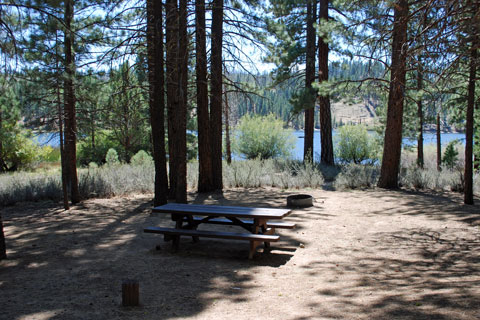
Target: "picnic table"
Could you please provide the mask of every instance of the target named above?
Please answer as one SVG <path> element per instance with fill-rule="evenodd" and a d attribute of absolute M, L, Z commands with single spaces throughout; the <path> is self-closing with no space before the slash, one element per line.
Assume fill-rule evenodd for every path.
<path fill-rule="evenodd" d="M 170 214 L 172 219 L 175 223 L 175 228 L 153 227 L 145 227 L 143 232 L 150 233 L 164 234 L 165 241 L 172 241 L 172 247 L 173 251 L 177 251 L 179 247 L 180 236 L 191 236 L 194 242 L 198 241 L 199 237 L 218 238 L 240 240 L 245 240 L 250 242 L 249 259 L 252 259 L 258 246 L 264 243 L 266 248 L 270 247 L 270 242 L 275 242 L 279 240 L 279 236 L 275 234 L 275 228 L 285 228 L 290 229 L 295 227 L 295 224 L 282 221 L 271 221 L 283 219 L 292 212 L 288 209 L 260 208 L 229 206 L 207 205 L 189 204 L 170 203 L 165 205 L 154 207 L 151 212 L 162 214 Z M 197 230 L 201 224 L 214 224 L 240 227 L 247 231 L 242 233 L 205 230 Z"/>

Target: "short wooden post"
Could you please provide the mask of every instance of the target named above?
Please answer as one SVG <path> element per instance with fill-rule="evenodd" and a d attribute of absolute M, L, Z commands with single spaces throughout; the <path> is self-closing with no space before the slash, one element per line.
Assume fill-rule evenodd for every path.
<path fill-rule="evenodd" d="M 129 279 L 130 280 L 124 280 L 122 283 L 122 305 L 125 306 L 139 306 L 139 283 L 137 280 L 133 280 Z"/>

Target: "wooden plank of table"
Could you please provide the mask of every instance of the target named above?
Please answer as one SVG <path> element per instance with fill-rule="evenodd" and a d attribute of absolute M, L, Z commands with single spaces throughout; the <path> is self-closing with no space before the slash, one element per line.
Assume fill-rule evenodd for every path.
<path fill-rule="evenodd" d="M 237 233 L 227 232 L 212 231 L 202 230 L 180 229 L 175 228 L 153 227 L 148 227 L 144 228 L 144 233 L 156 233 L 172 235 L 198 236 L 201 237 L 218 238 L 253 241 L 268 242 L 272 241 L 274 242 L 278 241 L 280 237 L 276 235 L 271 232 L 267 232 L 266 234 Z"/>
<path fill-rule="evenodd" d="M 243 207 L 233 206 L 205 205 L 186 204 L 170 203 L 165 205 L 159 206 L 152 209 L 153 212 L 163 213 L 196 215 L 213 216 L 233 217 L 244 218 L 280 219 L 281 219 L 291 213 L 290 209 L 260 208 Z"/>
<path fill-rule="evenodd" d="M 267 224 L 268 227 L 270 227 L 288 229 L 293 229 L 296 227 L 295 223 L 290 222 L 280 221 L 276 222 L 268 221 Z M 231 220 L 222 218 L 212 218 L 207 221 L 202 222 L 205 223 L 212 224 L 225 225 L 235 225 Z M 243 224 L 251 226 L 252 224 L 253 226 L 254 221 L 250 220 L 240 220 Z M 192 218 L 193 222 L 197 222 L 201 221 L 206 218 L 198 217 L 194 217 Z M 189 221 L 187 220 L 183 220 L 187 222 Z"/>

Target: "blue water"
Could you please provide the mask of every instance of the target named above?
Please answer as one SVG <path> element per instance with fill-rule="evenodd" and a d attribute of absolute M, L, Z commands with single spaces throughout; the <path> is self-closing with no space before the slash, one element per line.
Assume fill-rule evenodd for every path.
<path fill-rule="evenodd" d="M 298 138 L 294 149 L 292 152 L 292 158 L 297 159 L 303 159 L 304 137 L 304 131 L 294 131 L 294 135 Z M 441 133 L 441 142 L 443 146 L 454 140 L 459 140 L 463 145 L 465 142 L 465 133 Z M 314 158 L 318 161 L 320 157 L 320 131 L 314 131 Z M 424 133 L 424 145 L 428 145 L 431 144 L 436 145 L 436 133 Z M 403 145 L 416 146 L 417 142 L 416 139 L 403 138 Z M 335 129 L 333 132 L 333 136 L 337 135 Z"/>
<path fill-rule="evenodd" d="M 53 147 L 59 147 L 59 136 L 55 133 L 44 133 L 36 136 L 34 138 L 40 145 L 49 145 Z M 294 131 L 294 135 L 296 136 L 296 142 L 294 150 L 292 152 L 292 159 L 303 159 L 304 137 L 304 131 Z M 463 145 L 465 142 L 465 133 L 441 133 L 441 140 L 443 146 L 454 140 L 459 140 Z M 314 131 L 314 156 L 317 161 L 320 157 L 320 131 Z M 431 144 L 436 145 L 436 133 L 424 133 L 424 144 L 427 145 Z M 404 138 L 403 141 L 404 145 L 416 146 L 416 139 L 412 139 Z M 235 159 L 240 159 L 242 157 L 234 156 Z M 333 131 L 333 136 L 336 136 L 336 131 Z"/>
<path fill-rule="evenodd" d="M 59 135 L 58 133 L 42 133 L 34 135 L 33 140 L 37 142 L 39 145 L 46 146 L 46 145 L 54 147 L 54 148 L 59 147 L 60 144 Z"/>

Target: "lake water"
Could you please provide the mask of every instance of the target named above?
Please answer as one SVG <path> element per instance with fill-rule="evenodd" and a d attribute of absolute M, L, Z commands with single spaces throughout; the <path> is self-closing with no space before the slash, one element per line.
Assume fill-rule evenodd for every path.
<path fill-rule="evenodd" d="M 60 144 L 59 137 L 58 133 L 42 133 L 34 135 L 33 140 L 37 142 L 38 144 L 43 145 L 48 145 L 54 147 L 54 148 L 59 147 Z"/>
<path fill-rule="evenodd" d="M 53 147 L 59 147 L 59 138 L 58 134 L 52 133 L 45 133 L 37 135 L 34 139 L 39 143 L 43 145 L 49 145 Z M 304 137 L 304 131 L 294 131 L 294 135 L 296 136 L 296 142 L 294 150 L 292 152 L 292 158 L 297 159 L 303 159 Z M 444 146 L 453 140 L 459 140 L 463 145 L 465 142 L 465 133 L 442 133 L 441 135 L 442 145 Z M 318 160 L 320 152 L 320 131 L 314 131 L 314 149 L 315 159 Z M 424 144 L 427 145 L 431 144 L 436 146 L 436 133 L 424 133 Z M 417 142 L 413 139 L 403 138 L 403 144 L 408 145 L 415 146 Z M 336 131 L 333 131 L 333 136 L 336 136 Z M 240 159 L 240 157 L 234 156 L 235 159 Z"/>
<path fill-rule="evenodd" d="M 294 135 L 295 135 L 297 139 L 295 147 L 292 153 L 293 159 L 303 159 L 304 137 L 304 131 L 294 131 Z M 465 142 L 465 133 L 441 133 L 441 142 L 443 146 L 454 140 L 459 140 L 463 145 Z M 320 157 L 320 131 L 314 131 L 314 156 L 317 161 Z M 424 133 L 424 145 L 430 145 L 428 144 L 436 145 L 436 133 Z M 412 139 L 404 138 L 403 141 L 404 145 L 416 146 L 417 142 L 416 139 Z M 337 135 L 335 129 L 333 132 L 333 136 Z"/>

